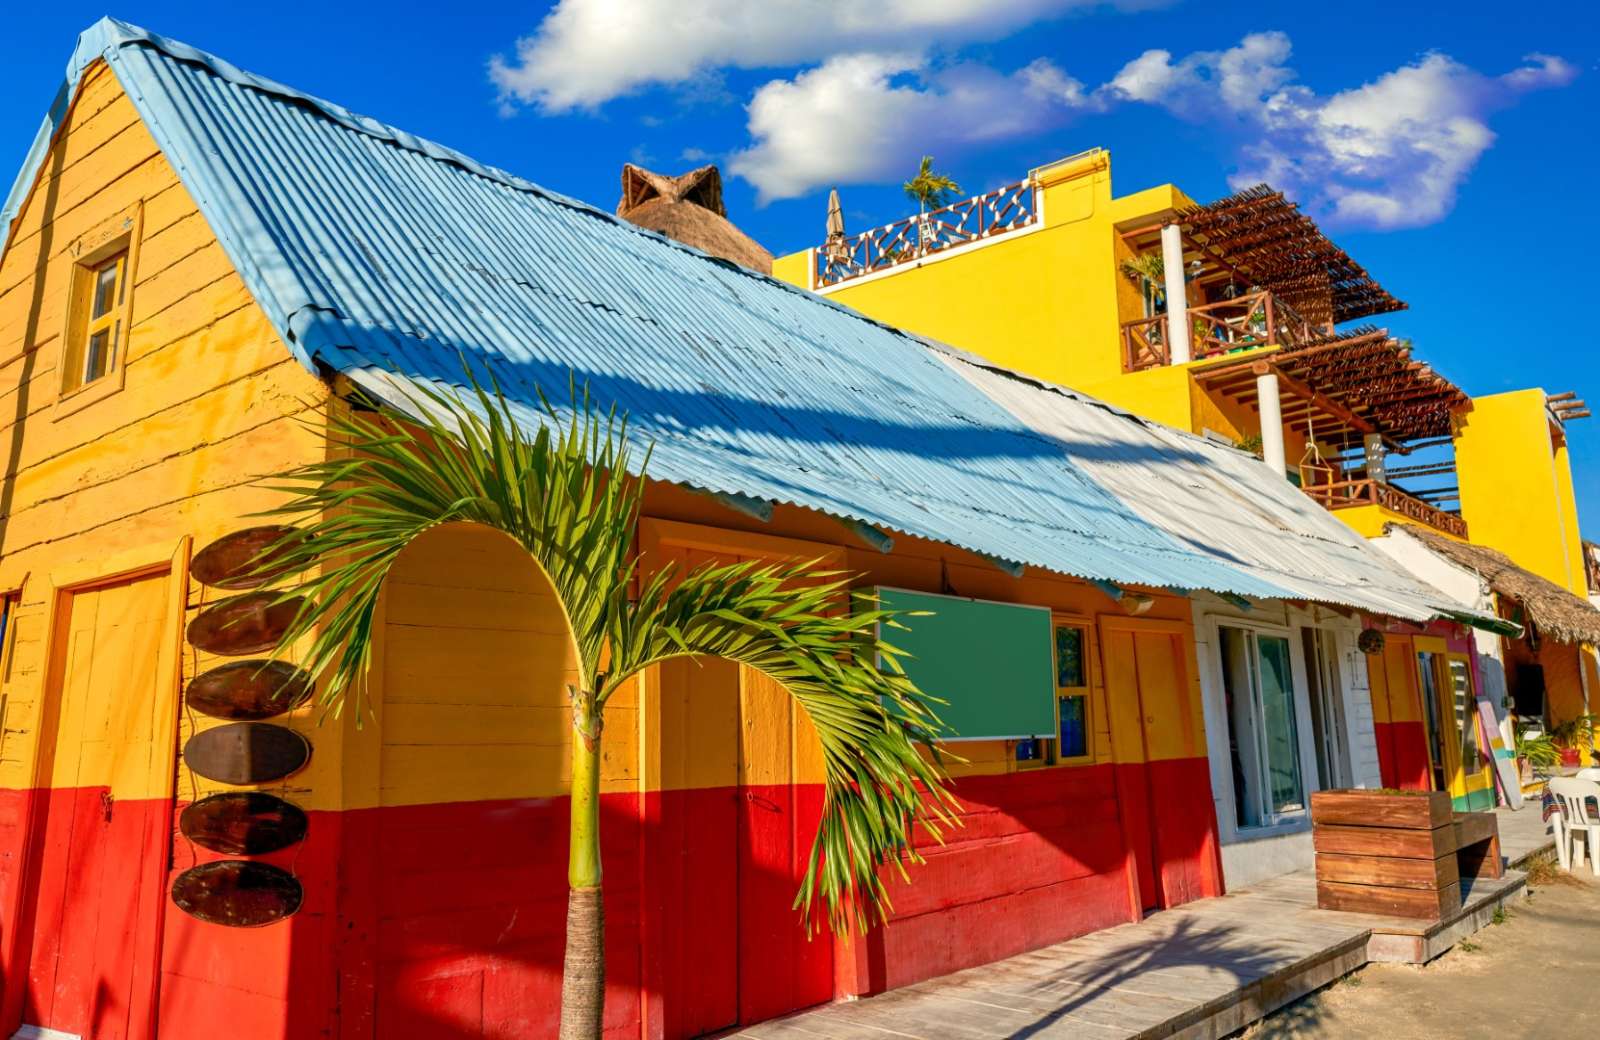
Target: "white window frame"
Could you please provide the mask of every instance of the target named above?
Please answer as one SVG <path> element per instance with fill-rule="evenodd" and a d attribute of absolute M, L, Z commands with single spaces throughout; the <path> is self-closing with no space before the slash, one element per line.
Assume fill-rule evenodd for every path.
<path fill-rule="evenodd" d="M 1306 802 L 1315 786 L 1315 750 L 1311 738 L 1309 696 L 1300 630 L 1308 621 L 1301 613 L 1280 602 L 1260 601 L 1248 610 L 1208 597 L 1195 603 L 1193 618 L 1197 639 L 1204 644 L 1200 649 L 1200 675 L 1213 794 L 1220 840 L 1224 846 L 1302 832 L 1310 827 L 1309 808 L 1279 815 L 1275 822 L 1249 827 L 1239 827 L 1228 740 L 1230 732 L 1222 665 L 1221 626 L 1231 626 L 1289 639 L 1301 781 Z"/>
<path fill-rule="evenodd" d="M 1323 674 L 1319 661 L 1308 656 L 1305 663 L 1308 682 L 1307 702 L 1311 712 L 1312 737 L 1316 785 L 1312 789 L 1323 789 L 1321 770 L 1325 749 L 1317 743 L 1316 735 L 1317 705 L 1311 701 L 1311 677 L 1316 676 L 1316 685 L 1323 703 L 1323 730 L 1334 732 L 1338 747 L 1331 750 L 1335 759 L 1329 763 L 1331 775 L 1328 788 L 1347 788 L 1356 786 L 1354 779 L 1355 767 L 1351 738 L 1354 730 L 1349 717 L 1346 691 L 1350 680 L 1343 674 L 1346 667 L 1341 650 L 1342 641 L 1336 628 L 1316 624 L 1298 626 L 1302 642 L 1318 647 L 1332 674 Z M 1328 717 L 1328 708 L 1332 709 L 1332 717 Z"/>
<path fill-rule="evenodd" d="M 1249 736 L 1254 744 L 1257 789 L 1256 824 L 1238 823 L 1238 801 L 1249 793 L 1234 788 L 1233 822 L 1241 832 L 1265 830 L 1306 816 L 1309 808 L 1309 790 L 1304 736 L 1310 713 L 1301 711 L 1302 701 L 1309 707 L 1303 667 L 1296 667 L 1296 640 L 1292 629 L 1244 624 L 1234 621 L 1220 621 L 1217 627 L 1216 655 L 1225 706 L 1227 691 L 1227 674 L 1224 661 L 1223 629 L 1232 629 L 1243 634 L 1252 648 L 1263 638 L 1282 640 L 1289 654 L 1290 709 L 1294 718 L 1293 748 L 1299 797 L 1297 805 L 1282 810 L 1271 807 L 1268 792 L 1271 782 L 1267 766 L 1263 694 L 1258 671 L 1259 651 L 1250 658 L 1251 693 L 1248 716 L 1252 724 Z M 1234 720 L 1225 708 L 1224 715 L 1230 736 L 1234 735 Z M 1228 773 L 1232 776 L 1231 754 Z M 1314 756 L 1309 763 L 1315 769 Z"/>

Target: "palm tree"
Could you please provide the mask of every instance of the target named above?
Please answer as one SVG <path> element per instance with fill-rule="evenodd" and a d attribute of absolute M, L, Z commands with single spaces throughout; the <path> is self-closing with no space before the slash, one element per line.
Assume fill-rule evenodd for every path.
<path fill-rule="evenodd" d="M 272 514 L 295 518 L 297 529 L 263 554 L 275 572 L 297 574 L 281 592 L 307 601 L 279 646 L 282 654 L 304 638 L 303 665 L 320 678 L 323 708 L 336 713 L 349 698 L 362 711 L 375 611 L 384 580 L 395 560 L 420 534 L 444 522 L 478 522 L 513 537 L 543 570 L 565 612 L 578 661 L 578 683 L 570 685 L 571 737 L 569 894 L 560 1033 L 562 1040 L 599 1039 L 604 999 L 603 899 L 598 817 L 600 751 L 606 702 L 630 678 L 673 657 L 721 657 L 760 670 L 780 682 L 810 718 L 823 746 L 826 776 L 823 814 L 795 906 L 810 931 L 825 922 L 835 930 L 865 929 L 886 907 L 882 866 L 920 860 L 911 842 L 918 823 L 937 836 L 955 804 L 933 738 L 938 719 L 898 665 L 898 651 L 879 639 L 879 625 L 897 626 L 895 618 L 864 603 L 851 605 L 848 575 L 819 571 L 814 563 L 706 565 L 685 573 L 666 567 L 633 583 L 639 563 L 632 550 L 649 452 L 636 462 L 624 419 L 599 413 L 584 393 L 565 420 L 547 403 L 537 432 L 526 431 L 497 385 L 491 394 L 475 381 L 459 396 L 411 383 L 409 415 L 378 406 L 329 412 L 329 430 L 340 451 L 269 481 L 291 499 Z"/>
<path fill-rule="evenodd" d="M 920 213 L 925 214 L 929 208 L 939 208 L 961 193 L 961 187 L 946 174 L 936 172 L 932 169 L 933 157 L 924 155 L 921 159 L 918 172 L 912 179 L 904 183 L 903 188 L 908 197 L 918 202 Z"/>

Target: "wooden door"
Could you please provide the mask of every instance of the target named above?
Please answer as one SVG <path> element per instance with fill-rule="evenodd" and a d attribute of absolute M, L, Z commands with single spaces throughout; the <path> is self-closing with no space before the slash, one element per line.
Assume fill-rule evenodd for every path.
<path fill-rule="evenodd" d="M 728 662 L 674 660 L 662 665 L 660 679 L 663 761 L 662 840 L 654 844 L 663 860 L 646 868 L 661 870 L 666 898 L 664 929 L 663 998 L 666 1037 L 693 1037 L 729 1027 L 738 1022 L 739 803 L 738 799 L 739 667 Z"/>
<path fill-rule="evenodd" d="M 822 749 L 810 725 L 786 691 L 759 672 L 720 660 L 668 662 L 659 672 L 664 845 L 670 858 L 662 987 L 666 1037 L 690 1037 L 736 1024 L 749 1024 L 826 1001 L 833 996 L 833 944 L 827 934 L 809 940 L 792 906 L 821 813 Z M 683 567 L 754 560 L 811 560 L 838 553 L 834 547 L 708 529 L 661 521 L 645 521 L 640 527 L 646 559 L 670 560 Z"/>
<path fill-rule="evenodd" d="M 833 995 L 832 940 L 827 932 L 808 937 L 792 904 L 805 870 L 822 809 L 822 748 L 809 721 L 783 687 L 756 670 L 742 667 L 740 726 L 739 954 L 739 1021 L 748 1025 L 829 1000 Z"/>
<path fill-rule="evenodd" d="M 169 612 L 173 607 L 168 576 L 162 573 L 59 595 L 46 692 L 54 722 L 48 763 L 49 792 L 38 825 L 41 842 L 32 912 L 24 1022 L 71 1034 L 113 1040 L 146 1033 L 148 993 L 138 992 L 136 976 L 148 986 L 157 950 L 153 930 L 170 825 L 171 795 L 156 775 L 169 758 L 172 683 Z"/>
<path fill-rule="evenodd" d="M 1141 903 L 1145 909 L 1170 906 L 1220 892 L 1214 815 L 1198 702 L 1188 680 L 1187 649 L 1182 626 L 1169 622 L 1103 618 L 1100 623 L 1114 760 L 1125 838 L 1137 877 Z"/>
<path fill-rule="evenodd" d="M 1429 746 L 1414 646 L 1410 636 L 1386 634 L 1383 653 L 1367 657 L 1376 740 L 1382 781 L 1388 787 L 1411 790 L 1431 790 Z"/>

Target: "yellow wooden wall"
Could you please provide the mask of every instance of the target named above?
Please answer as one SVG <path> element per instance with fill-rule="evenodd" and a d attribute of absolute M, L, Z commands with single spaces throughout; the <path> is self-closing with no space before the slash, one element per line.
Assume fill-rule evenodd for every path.
<path fill-rule="evenodd" d="M 290 418 L 326 395 L 325 387 L 292 359 L 228 262 L 209 227 L 107 67 L 90 68 L 0 260 L 0 451 L 5 473 L 0 488 L 0 591 L 21 593 L 9 663 L 0 692 L 5 710 L 0 745 L 0 787 L 25 788 L 36 783 L 47 603 L 53 581 L 87 584 L 124 568 L 171 560 L 185 535 L 197 544 L 251 523 L 246 517 L 274 500 L 250 482 L 256 477 L 314 457 L 321 442 Z M 131 277 L 131 328 L 126 336 L 120 389 L 62 400 L 60 362 L 68 282 L 87 237 L 131 219 L 139 234 Z M 136 796 L 170 784 L 169 777 L 151 776 L 125 794 Z M 187 675 L 208 662 L 191 657 L 184 662 Z"/>

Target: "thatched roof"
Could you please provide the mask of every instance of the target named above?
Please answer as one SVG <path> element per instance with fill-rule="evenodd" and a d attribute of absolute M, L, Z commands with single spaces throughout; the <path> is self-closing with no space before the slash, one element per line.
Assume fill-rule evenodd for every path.
<path fill-rule="evenodd" d="M 719 169 L 714 165 L 704 166 L 675 177 L 656 173 L 628 162 L 622 170 L 622 194 L 616 213 L 624 219 L 711 254 L 763 273 L 771 274 L 773 255 L 727 219 Z"/>
<path fill-rule="evenodd" d="M 1545 635 L 1563 643 L 1600 645 L 1600 610 L 1560 585 L 1520 567 L 1504 554 L 1492 548 L 1455 541 L 1416 525 L 1386 524 L 1386 532 L 1397 529 L 1415 538 L 1437 554 L 1480 575 L 1496 593 L 1521 601 L 1527 618 Z"/>

